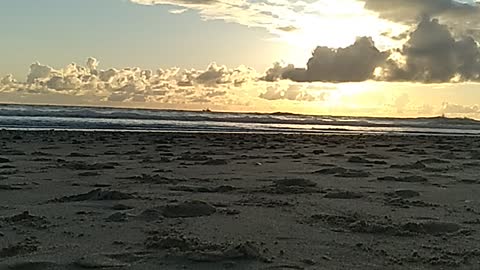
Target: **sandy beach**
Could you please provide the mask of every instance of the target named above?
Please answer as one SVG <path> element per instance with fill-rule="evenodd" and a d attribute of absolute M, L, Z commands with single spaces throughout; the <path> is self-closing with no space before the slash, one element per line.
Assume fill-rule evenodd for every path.
<path fill-rule="evenodd" d="M 0 269 L 174 269 L 480 269 L 480 137 L 471 137 L 356 135 L 286 135 L 63 132 L 43 131 L 39 132 L 1 131 L 0 176 Z"/>

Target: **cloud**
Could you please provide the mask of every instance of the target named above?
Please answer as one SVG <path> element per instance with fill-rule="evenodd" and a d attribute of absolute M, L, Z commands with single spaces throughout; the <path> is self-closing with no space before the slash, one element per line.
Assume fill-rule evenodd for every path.
<path fill-rule="evenodd" d="M 254 106 L 251 104 L 261 104 L 266 108 L 269 102 L 280 101 L 311 102 L 324 100 L 335 87 L 322 85 L 318 86 L 284 81 L 280 82 L 275 82 L 284 70 L 279 63 L 276 67 L 281 70 L 272 70 L 261 78 L 269 78 L 271 82 L 260 79 L 261 75 L 253 69 L 245 66 L 234 68 L 212 63 L 204 70 L 171 68 L 151 70 L 134 67 L 100 69 L 98 59 L 90 57 L 83 66 L 73 63 L 59 69 L 36 62 L 32 64 L 24 82 L 15 80 L 11 74 L 0 79 L 0 95 L 4 101 L 24 102 L 28 103 L 45 102 L 51 99 L 51 104 L 61 100 L 64 104 L 128 105 L 143 106 L 165 106 L 172 103 L 178 106 L 190 106 L 195 105 L 212 107 L 233 106 Z"/>
<path fill-rule="evenodd" d="M 202 20 L 218 20 L 230 23 L 234 23 L 245 26 L 264 29 L 272 35 L 269 39 L 280 40 L 292 46 L 304 48 L 319 45 L 336 47 L 345 45 L 357 36 L 374 36 L 383 41 L 388 39 L 377 35 L 393 28 L 403 27 L 402 25 L 382 19 L 374 12 L 363 8 L 363 3 L 356 0 L 275 0 L 261 1 L 253 0 L 135 0 L 128 0 L 132 3 L 151 6 L 158 5 L 173 7 L 174 13 L 182 13 L 187 10 L 191 10 L 199 14 Z"/>
<path fill-rule="evenodd" d="M 298 30 L 298 28 L 294 26 L 290 25 L 289 26 L 277 27 L 278 30 L 286 32 L 292 32 Z"/>
<path fill-rule="evenodd" d="M 400 60 L 389 59 L 385 64 L 380 72 L 379 79 L 389 81 L 409 81 L 429 83 L 470 81 L 480 81 L 480 51 L 477 43 L 472 37 L 464 36 L 456 40 L 446 25 L 440 24 L 438 20 L 424 17 L 413 32 L 409 35 L 409 39 L 404 45 L 402 49 L 397 52 Z"/>
<path fill-rule="evenodd" d="M 0 80 L 0 85 L 9 85 L 15 83 L 16 83 L 16 81 L 13 77 L 13 75 L 9 74 L 7 75 Z"/>
<path fill-rule="evenodd" d="M 313 101 L 316 99 L 299 85 L 290 85 L 285 88 L 276 85 L 267 87 L 267 92 L 260 94 L 260 98 L 268 100 L 279 100 L 302 101 Z"/>
<path fill-rule="evenodd" d="M 278 62 L 277 62 L 273 64 L 273 67 L 269 68 L 266 72 L 266 74 L 260 79 L 269 82 L 273 82 L 285 78 L 284 74 L 287 74 L 296 68 L 291 64 L 286 66 L 282 66 L 282 64 Z"/>
<path fill-rule="evenodd" d="M 480 106 L 478 105 L 465 105 L 453 104 L 446 102 L 445 101 L 442 105 L 441 113 L 448 114 L 480 114 Z"/>
<path fill-rule="evenodd" d="M 197 74 L 194 80 L 197 83 L 207 85 L 214 87 L 225 84 L 232 84 L 236 86 L 240 86 L 248 80 L 254 77 L 256 73 L 253 69 L 243 66 L 241 66 L 235 69 L 229 69 L 225 66 L 219 66 L 215 63 L 211 63 L 206 70 Z"/>
<path fill-rule="evenodd" d="M 258 75 L 253 69 L 242 66 L 233 69 L 213 63 L 208 66 L 206 70 L 182 70 L 177 68 L 159 69 L 155 71 L 138 68 L 109 69 L 103 70 L 98 69 L 99 62 L 94 58 L 88 58 L 84 67 L 73 63 L 62 69 L 57 69 L 36 62 L 30 66 L 30 71 L 25 82 L 17 82 L 10 74 L 0 79 L 0 93 L 30 94 L 35 95 L 55 93 L 86 98 L 99 102 L 186 102 L 209 101 L 222 103 L 224 98 L 230 102 L 232 98 L 229 94 L 247 84 L 253 84 L 257 79 Z"/>
<path fill-rule="evenodd" d="M 332 49 L 324 47 L 317 47 L 314 51 L 312 57 L 308 62 L 306 72 L 306 81 L 350 82 L 364 81 L 370 78 L 375 68 L 382 64 L 389 55 L 385 52 L 381 52 L 376 48 L 372 39 L 367 37 L 357 38 L 355 43 L 349 47 L 337 49 Z"/>
<path fill-rule="evenodd" d="M 452 24 L 458 24 L 459 27 L 468 27 L 466 23 L 477 24 L 480 22 L 480 7 L 472 1 L 440 0 L 360 0 L 365 3 L 365 8 L 377 12 L 380 17 L 393 21 L 408 24 L 415 24 L 419 17 L 425 15 L 437 17 Z"/>
<path fill-rule="evenodd" d="M 129 0 L 134 3 L 144 5 L 169 5 L 182 8 L 176 10 L 170 13 L 182 13 L 189 9 L 198 11 L 204 20 L 223 20 L 228 22 L 232 22 L 253 27 L 260 27 L 268 29 L 273 29 L 287 25 L 293 29 L 293 21 L 289 18 L 293 14 L 297 14 L 302 11 L 304 7 L 308 6 L 308 3 L 300 1 L 293 2 L 281 0 L 271 0 L 266 2 L 249 0 L 232 0 L 228 1 L 220 0 Z"/>
<path fill-rule="evenodd" d="M 325 84 L 317 85 L 309 85 L 298 83 L 286 83 L 279 82 L 275 83 L 265 84 L 265 90 L 258 96 L 262 99 L 268 100 L 272 101 L 277 100 L 300 101 L 305 102 L 321 102 L 326 100 L 331 92 L 338 89 L 334 86 Z"/>
<path fill-rule="evenodd" d="M 34 83 L 36 80 L 41 79 L 49 78 L 54 71 L 51 67 L 43 65 L 39 64 L 41 63 L 35 62 L 37 63 L 33 63 L 30 67 L 30 72 L 27 78 L 27 83 Z"/>
<path fill-rule="evenodd" d="M 370 79 L 373 75 L 374 69 L 383 64 L 389 55 L 389 52 L 381 52 L 376 48 L 372 39 L 367 37 L 361 37 L 356 40 L 354 44 L 345 48 L 340 48 L 336 49 L 320 46 L 313 51 L 312 55 L 307 64 L 307 68 L 295 68 L 291 65 L 283 67 L 277 63 L 267 71 L 267 75 L 263 79 L 267 81 L 273 81 L 282 78 L 298 82 L 313 82 L 317 81 L 326 82 L 355 82 L 364 81 Z"/>
<path fill-rule="evenodd" d="M 320 46 L 315 49 L 305 68 L 297 68 L 291 65 L 283 66 L 277 63 L 268 70 L 262 79 L 266 81 L 276 81 L 282 79 L 289 79 L 296 82 L 357 82 L 369 80 L 400 82 L 443 83 L 451 83 L 469 81 L 480 81 L 480 49 L 473 37 L 466 35 L 459 37 L 455 37 L 447 26 L 434 19 L 424 16 L 418 24 L 406 37 L 406 41 L 401 48 L 383 51 L 379 50 L 371 38 L 365 37 L 358 38 L 355 43 L 347 47 L 338 49 Z"/>
<path fill-rule="evenodd" d="M 11 74 L 0 78 L 0 98 L 3 102 L 44 104 L 120 106 L 184 109 L 203 109 L 207 107 L 214 110 L 257 111 L 290 111 L 290 112 L 346 115 L 344 114 L 387 116 L 401 115 L 406 116 L 429 116 L 443 113 L 458 116 L 480 117 L 480 105 L 467 105 L 470 98 L 475 98 L 474 90 L 479 84 L 468 84 L 458 87 L 451 83 L 432 85 L 414 85 L 407 83 L 381 83 L 377 82 L 359 83 L 301 83 L 282 79 L 282 72 L 292 72 L 297 70 L 291 65 L 286 70 L 280 63 L 261 78 L 270 77 L 271 81 L 260 80 L 261 75 L 250 68 L 242 66 L 233 69 L 214 63 L 201 70 L 191 69 L 170 68 L 151 70 L 135 67 L 115 68 L 101 68 L 97 59 L 89 58 L 84 65 L 70 64 L 61 69 L 34 62 L 24 81 L 17 81 Z M 445 99 L 450 102 L 441 104 Z M 440 87 L 444 90 L 433 90 Z"/>
<path fill-rule="evenodd" d="M 186 12 L 187 11 L 189 10 L 187 9 L 176 9 L 168 11 L 172 14 L 181 14 Z"/>

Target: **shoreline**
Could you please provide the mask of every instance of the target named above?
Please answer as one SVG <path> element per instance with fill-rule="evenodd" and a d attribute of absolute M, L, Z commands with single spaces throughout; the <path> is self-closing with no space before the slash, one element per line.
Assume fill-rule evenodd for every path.
<path fill-rule="evenodd" d="M 239 131 L 193 130 L 172 130 L 174 129 L 150 130 L 122 129 L 74 129 L 44 128 L 14 128 L 0 127 L 0 131 L 17 132 L 56 132 L 73 133 L 80 132 L 103 133 L 116 133 L 149 134 L 155 133 L 166 134 L 214 134 L 223 135 L 233 134 L 246 135 L 277 135 L 322 136 L 391 136 L 395 137 L 396 136 L 403 137 L 401 136 L 440 137 L 480 137 L 480 133 L 453 133 L 431 132 L 427 133 L 423 132 L 411 131 L 397 132 L 377 131 L 364 132 L 345 130 L 318 130 L 309 132 L 307 131 L 265 131 L 253 130 Z"/>

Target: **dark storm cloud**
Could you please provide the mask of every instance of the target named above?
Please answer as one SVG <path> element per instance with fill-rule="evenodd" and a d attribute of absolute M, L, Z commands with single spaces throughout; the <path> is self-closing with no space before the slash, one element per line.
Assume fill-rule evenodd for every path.
<path fill-rule="evenodd" d="M 329 82 L 346 82 L 365 81 L 371 77 L 375 68 L 385 62 L 389 54 L 388 52 L 380 52 L 375 46 L 371 38 L 363 37 L 357 39 L 355 43 L 349 47 L 336 49 L 318 46 L 313 52 L 312 56 L 308 62 L 306 69 L 300 68 L 294 68 L 293 66 L 281 67 L 277 64 L 272 68 L 267 71 L 266 80 L 274 80 L 278 78 L 288 79 L 299 82 L 312 82 L 316 81 Z"/>
<path fill-rule="evenodd" d="M 384 65 L 385 71 L 383 79 L 389 81 L 411 81 L 431 83 L 440 82 L 449 82 L 453 80 L 462 81 L 478 81 L 480 77 L 480 55 L 479 48 L 476 42 L 472 37 L 466 36 L 456 40 L 446 26 L 439 23 L 438 20 L 424 17 L 415 30 L 409 36 L 408 40 L 399 53 L 405 58 L 405 65 L 390 60 Z"/>
<path fill-rule="evenodd" d="M 263 80 L 270 81 L 281 79 L 288 79 L 298 82 L 357 82 L 371 79 L 383 81 L 404 81 L 428 83 L 456 82 L 467 81 L 480 81 L 480 51 L 477 42 L 470 36 L 455 37 L 447 26 L 439 23 L 438 19 L 431 19 L 424 15 L 418 25 L 405 36 L 406 42 L 401 49 L 381 52 L 375 45 L 371 38 L 364 37 L 360 38 L 350 47 L 335 49 L 317 46 L 307 64 L 307 68 L 296 68 L 291 65 L 284 67 L 278 64 L 268 70 Z"/>
<path fill-rule="evenodd" d="M 284 74 L 296 68 L 291 64 L 284 67 L 279 63 L 277 61 L 271 68 L 267 70 L 265 76 L 259 79 L 269 82 L 273 82 L 284 78 Z"/>
<path fill-rule="evenodd" d="M 480 10 L 477 4 L 468 4 L 453 0 L 360 0 L 365 2 L 365 8 L 379 13 L 380 17 L 396 22 L 407 23 L 414 23 L 420 15 L 425 15 L 449 18 L 461 18 L 464 20 L 472 19 L 473 20 L 478 20 L 477 16 L 480 16 Z"/>
<path fill-rule="evenodd" d="M 312 56 L 307 64 L 306 77 L 306 81 L 325 81 L 342 82 L 363 81 L 370 78 L 375 68 L 384 62 L 388 58 L 388 53 L 379 51 L 375 46 L 371 38 L 363 37 L 356 40 L 354 44 L 346 48 L 334 49 L 323 47 L 317 47 L 314 51 Z"/>

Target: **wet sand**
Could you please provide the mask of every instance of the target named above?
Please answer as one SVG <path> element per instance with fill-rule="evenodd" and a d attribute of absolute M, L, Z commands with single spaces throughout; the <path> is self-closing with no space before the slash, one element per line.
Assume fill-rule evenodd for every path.
<path fill-rule="evenodd" d="M 468 137 L 392 136 L 378 135 L 292 135 L 188 134 L 0 131 L 0 269 L 227 269 L 480 269 L 480 138 Z"/>

